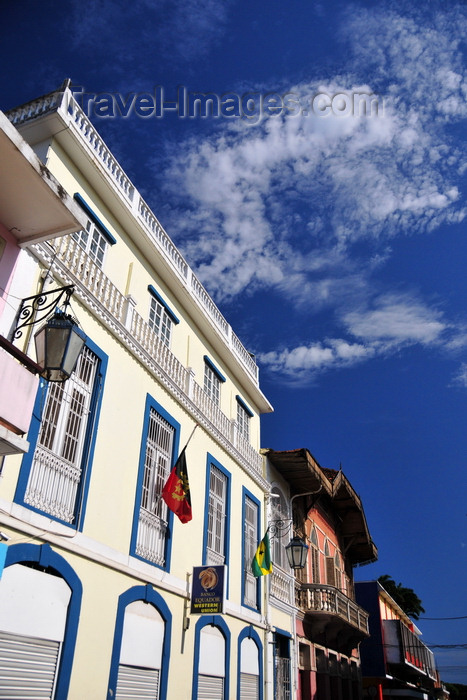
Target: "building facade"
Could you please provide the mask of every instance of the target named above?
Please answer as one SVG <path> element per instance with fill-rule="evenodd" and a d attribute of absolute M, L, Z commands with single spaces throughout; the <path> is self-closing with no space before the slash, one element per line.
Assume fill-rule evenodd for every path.
<path fill-rule="evenodd" d="M 289 662 L 289 691 L 281 695 L 287 666 L 277 659 L 291 658 L 295 619 L 291 571 L 276 585 L 276 608 L 269 605 L 269 581 L 253 577 L 250 563 L 266 527 L 265 503 L 269 486 L 260 447 L 260 415 L 273 410 L 260 388 L 256 360 L 245 348 L 66 87 L 1 116 L 2 138 L 6 156 L 0 204 L 1 349 L 0 354 L 0 442 L 3 454 L 0 487 L 0 522 L 6 561 L 0 583 L 0 693 L 76 699 L 111 698 L 269 699 L 294 697 L 293 669 Z M 26 327 L 19 338 L 12 338 L 21 301 L 72 285 L 71 311 L 88 337 L 72 376 L 64 383 L 47 382 L 38 376 L 32 343 L 35 327 Z M 194 567 L 225 568 L 224 608 L 191 613 L 190 604 Z M 183 525 L 167 507 L 160 493 L 185 445 L 193 519 Z M 23 395 L 22 416 L 12 415 Z"/>
<path fill-rule="evenodd" d="M 434 654 L 420 639 L 421 633 L 412 620 L 404 612 L 378 581 L 356 582 L 356 597 L 359 603 L 369 611 L 369 626 L 371 637 L 361 644 L 361 657 L 363 681 L 363 697 L 384 700 L 395 697 L 404 698 L 417 698 L 421 700 L 431 700 L 450 697 L 440 681 L 435 662 Z"/>
<path fill-rule="evenodd" d="M 295 534 L 300 536 L 309 548 L 306 567 L 296 572 L 295 585 L 295 652 L 297 660 L 297 697 L 301 700 L 359 700 L 361 696 L 361 679 L 359 649 L 360 642 L 369 636 L 368 613 L 355 600 L 353 566 L 376 561 L 377 550 L 370 536 L 361 501 L 342 471 L 322 468 L 306 448 L 288 451 L 264 450 L 268 461 L 268 473 L 272 486 L 271 493 L 281 494 L 280 502 L 289 503 L 283 509 Z M 278 533 L 276 548 L 280 551 L 290 536 L 290 528 L 283 537 Z M 270 519 L 274 530 L 274 524 L 282 519 Z"/>

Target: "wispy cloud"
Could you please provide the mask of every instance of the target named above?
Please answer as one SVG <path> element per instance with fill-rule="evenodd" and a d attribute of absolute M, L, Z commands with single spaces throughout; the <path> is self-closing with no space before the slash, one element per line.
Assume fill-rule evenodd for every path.
<path fill-rule="evenodd" d="M 267 118 L 254 127 L 240 120 L 218 120 L 215 131 L 201 140 L 192 139 L 178 148 L 164 179 L 173 201 L 179 196 L 179 208 L 174 208 L 171 222 L 179 242 L 211 293 L 221 302 L 265 288 L 286 293 L 292 304 L 307 302 L 308 313 L 328 305 L 339 322 L 335 338 L 264 352 L 259 357 L 272 370 L 295 376 L 349 365 L 415 342 L 424 346 L 462 343 L 459 332 L 430 304 L 389 292 L 375 295 L 374 279 L 380 266 L 389 258 L 398 236 L 425 234 L 443 225 L 464 220 L 467 211 L 460 194 L 461 178 L 467 166 L 466 150 L 451 139 L 450 129 L 467 115 L 467 85 L 460 44 L 466 19 L 457 10 L 430 15 L 422 21 L 415 10 L 407 16 L 380 9 L 354 9 L 345 16 L 343 34 L 350 47 L 349 73 L 326 81 L 315 79 L 285 87 L 305 100 L 320 92 L 325 94 L 374 92 L 384 99 L 384 109 L 376 117 L 304 116 L 285 115 Z M 364 82 L 371 74 L 372 84 Z"/>
<path fill-rule="evenodd" d="M 389 355 L 405 347 L 416 345 L 427 347 L 444 347 L 458 336 L 458 329 L 445 321 L 441 312 L 426 306 L 417 299 L 406 294 L 402 295 L 388 294 L 375 298 L 370 307 L 366 306 L 342 314 L 340 321 L 343 338 L 328 338 L 321 342 L 262 353 L 258 357 L 267 369 L 291 382 L 312 381 L 315 376 L 323 371 L 356 365 L 365 360 Z"/>

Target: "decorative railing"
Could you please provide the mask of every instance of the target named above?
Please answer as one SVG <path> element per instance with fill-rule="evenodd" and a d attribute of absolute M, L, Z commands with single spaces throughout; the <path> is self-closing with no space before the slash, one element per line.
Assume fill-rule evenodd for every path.
<path fill-rule="evenodd" d="M 272 574 L 271 575 L 271 580 L 270 595 L 286 603 L 293 604 L 294 600 L 293 596 L 294 584 L 294 576 L 286 573 L 274 565 Z"/>
<path fill-rule="evenodd" d="M 328 585 L 318 584 L 302 583 L 296 590 L 296 604 L 299 609 L 306 613 L 328 613 L 338 616 L 347 622 L 368 634 L 368 613 L 336 588 Z"/>
<path fill-rule="evenodd" d="M 149 356 L 167 376 L 190 400 L 198 409 L 259 475 L 262 475 L 262 457 L 254 448 L 235 428 L 235 423 L 228 418 L 194 379 L 192 375 L 158 337 L 156 333 L 134 308 L 130 308 L 128 300 L 109 279 L 98 265 L 91 259 L 71 235 L 57 240 L 55 254 L 57 259 L 63 263 L 66 268 L 92 295 L 96 301 L 104 307 L 109 314 L 125 328 L 131 337 Z"/>
<path fill-rule="evenodd" d="M 165 565 L 165 548 L 167 527 L 167 523 L 157 516 L 141 507 L 139 515 L 136 550 L 136 554 L 146 560 L 161 566 Z"/>
<path fill-rule="evenodd" d="M 28 484 L 24 499 L 26 503 L 61 520 L 69 523 L 73 523 L 76 498 L 81 474 L 81 470 L 62 457 L 58 457 L 45 447 L 38 445 L 35 451 Z"/>
<path fill-rule="evenodd" d="M 181 254 L 156 217 L 127 176 L 69 90 L 52 93 L 8 112 L 9 119 L 16 126 L 55 110 L 75 134 L 84 147 L 88 149 L 93 160 L 101 166 L 132 214 L 144 229 L 156 248 L 170 264 L 183 281 L 190 293 L 197 301 L 200 307 L 215 327 L 251 378 L 258 384 L 258 368 L 254 357 L 246 350 L 229 325 L 206 290 L 191 270 Z"/>

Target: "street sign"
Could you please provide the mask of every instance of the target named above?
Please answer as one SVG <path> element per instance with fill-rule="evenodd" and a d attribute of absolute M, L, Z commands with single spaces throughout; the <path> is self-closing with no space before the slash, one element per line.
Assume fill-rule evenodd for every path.
<path fill-rule="evenodd" d="M 225 586 L 225 565 L 212 566 L 193 567 L 191 607 L 190 614 L 222 614 L 224 610 Z"/>

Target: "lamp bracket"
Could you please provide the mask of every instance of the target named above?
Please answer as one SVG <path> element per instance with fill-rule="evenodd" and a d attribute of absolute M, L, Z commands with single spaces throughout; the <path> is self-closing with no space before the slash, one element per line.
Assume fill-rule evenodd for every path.
<path fill-rule="evenodd" d="M 70 298 L 75 289 L 72 284 L 28 297 L 24 298 L 21 302 L 15 321 L 15 326 L 11 335 L 11 342 L 22 337 L 24 327 L 31 326 L 46 320 L 52 314 L 63 299 L 65 308 L 68 306 Z"/>
<path fill-rule="evenodd" d="M 291 529 L 292 525 L 292 518 L 288 519 L 281 519 L 273 520 L 269 521 L 268 526 L 268 532 L 270 539 L 274 539 L 275 537 L 280 538 L 289 533 Z"/>

